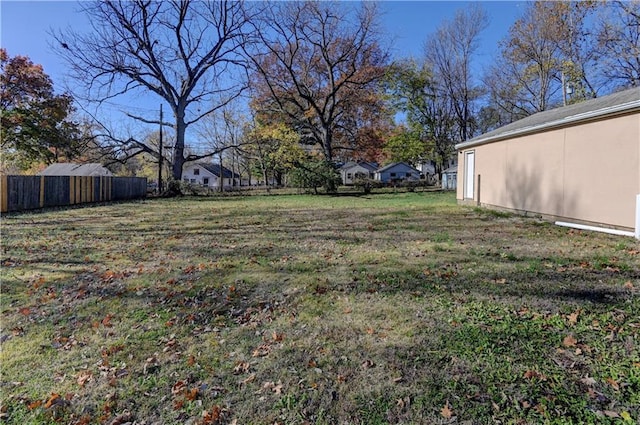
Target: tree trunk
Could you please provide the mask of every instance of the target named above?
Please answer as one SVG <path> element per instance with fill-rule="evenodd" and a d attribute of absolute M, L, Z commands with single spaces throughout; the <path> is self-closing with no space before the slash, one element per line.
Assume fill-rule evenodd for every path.
<path fill-rule="evenodd" d="M 178 109 L 176 113 L 176 140 L 174 148 L 174 160 L 172 166 L 172 176 L 175 181 L 180 181 L 182 177 L 183 166 L 185 162 L 184 151 L 185 137 L 186 125 L 184 121 L 184 107 L 178 106 Z"/>

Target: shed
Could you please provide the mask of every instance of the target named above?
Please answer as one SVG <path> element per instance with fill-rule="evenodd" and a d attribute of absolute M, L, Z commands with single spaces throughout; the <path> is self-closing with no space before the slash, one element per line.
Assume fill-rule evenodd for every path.
<path fill-rule="evenodd" d="M 113 176 L 112 172 L 100 164 L 98 163 L 77 164 L 73 163 L 56 163 L 49 166 L 37 174 L 41 176 L 94 176 L 92 177 L 101 176 Z"/>
<path fill-rule="evenodd" d="M 459 157 L 457 198 L 460 202 L 515 211 L 578 225 L 592 226 L 597 229 L 609 228 L 640 232 L 636 210 L 640 192 L 640 88 L 634 88 L 576 104 L 541 112 L 456 145 Z"/>
<path fill-rule="evenodd" d="M 457 165 L 448 168 L 442 172 L 442 189 L 447 190 L 456 190 L 457 186 Z"/>
<path fill-rule="evenodd" d="M 348 162 L 340 168 L 341 179 L 344 185 L 352 185 L 356 179 L 361 178 L 366 178 L 373 179 L 377 166 L 376 164 L 365 162 Z"/>
<path fill-rule="evenodd" d="M 395 182 L 407 180 L 420 180 L 420 172 L 415 168 L 404 162 L 395 162 L 379 169 L 375 172 L 375 179 L 384 183 Z"/>

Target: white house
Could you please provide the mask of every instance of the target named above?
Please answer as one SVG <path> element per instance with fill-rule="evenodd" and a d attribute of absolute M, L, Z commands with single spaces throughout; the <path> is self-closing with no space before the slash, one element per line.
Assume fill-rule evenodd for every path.
<path fill-rule="evenodd" d="M 346 185 L 352 185 L 356 179 L 366 178 L 370 179 L 374 178 L 377 166 L 371 163 L 363 162 L 348 162 L 340 168 L 340 172 L 343 184 Z"/>
<path fill-rule="evenodd" d="M 220 164 L 206 163 L 192 163 L 184 166 L 182 177 L 184 182 L 214 188 L 219 188 L 221 184 L 220 178 L 222 178 L 222 184 L 223 188 L 228 188 L 240 185 L 240 176 Z"/>
<path fill-rule="evenodd" d="M 405 162 L 396 162 L 398 163 L 393 163 L 379 169 L 375 173 L 375 180 L 385 183 L 409 180 L 420 180 L 420 171 L 419 171 Z"/>

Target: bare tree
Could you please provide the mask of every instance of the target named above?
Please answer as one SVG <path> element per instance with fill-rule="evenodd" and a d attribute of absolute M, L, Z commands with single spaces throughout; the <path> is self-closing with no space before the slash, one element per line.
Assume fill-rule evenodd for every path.
<path fill-rule="evenodd" d="M 221 175 L 222 177 L 222 167 L 226 166 L 237 175 L 237 170 L 236 161 L 238 150 L 243 148 L 245 144 L 243 131 L 247 124 L 246 118 L 239 113 L 239 106 L 234 102 L 226 106 L 210 113 L 198 125 L 197 133 L 200 139 L 205 141 L 203 146 L 199 148 L 209 152 L 218 152 L 217 157 Z M 220 191 L 223 187 L 223 180 L 221 177 L 220 182 Z M 236 181 L 234 177 L 232 180 L 232 186 L 236 186 Z"/>
<path fill-rule="evenodd" d="M 244 80 L 244 64 L 242 58 L 242 48 L 248 41 L 248 23 L 251 18 L 243 3 L 227 1 L 162 1 L 137 0 L 133 1 L 104 1 L 80 4 L 93 26 L 93 32 L 82 34 L 70 29 L 54 33 L 58 51 L 71 67 L 71 75 L 83 89 L 86 100 L 102 102 L 125 94 L 149 92 L 158 96 L 169 105 L 173 116 L 172 124 L 175 134 L 172 163 L 172 175 L 175 180 L 181 179 L 183 163 L 218 154 L 216 150 L 200 154 L 189 154 L 185 146 L 185 134 L 188 127 L 214 111 L 223 107 L 241 94 L 246 87 Z M 152 146 L 132 138 L 122 140 L 108 132 L 111 139 L 125 145 L 130 156 L 145 152 L 160 156 Z M 159 123 L 159 119 L 147 119 L 130 114 L 146 123 Z"/>
<path fill-rule="evenodd" d="M 350 142 L 349 136 L 358 133 L 349 127 L 362 122 L 353 116 L 372 93 L 378 92 L 377 83 L 383 78 L 387 55 L 380 47 L 376 25 L 378 15 L 375 3 L 363 2 L 358 9 L 347 7 L 345 3 L 323 2 L 284 2 L 275 4 L 264 17 L 263 26 L 257 29 L 264 50 L 260 52 L 251 52 L 256 76 L 251 81 L 255 83 L 256 97 L 264 116 L 271 115 L 285 121 L 301 135 L 303 142 L 320 146 L 326 161 L 332 161 L 336 150 L 345 148 Z M 371 108 L 377 107 L 375 103 L 369 103 Z"/>
<path fill-rule="evenodd" d="M 488 18 L 486 13 L 479 4 L 474 4 L 463 10 L 459 10 L 452 21 L 445 21 L 437 30 L 435 34 L 428 38 L 425 44 L 425 56 L 434 73 L 434 77 L 444 94 L 449 98 L 455 112 L 460 140 L 465 140 L 473 136 L 474 130 L 473 120 L 474 110 L 474 103 L 481 95 L 480 87 L 475 84 L 471 70 L 472 58 L 478 47 L 480 34 L 488 25 Z"/>
<path fill-rule="evenodd" d="M 557 26 L 552 22 L 559 19 L 551 3 L 543 2 L 529 3 L 524 15 L 513 24 L 506 39 L 501 42 L 501 53 L 485 77 L 485 82 L 489 88 L 492 97 L 500 107 L 515 119 L 547 109 L 560 99 L 560 80 L 562 60 L 561 50 L 557 40 Z"/>
<path fill-rule="evenodd" d="M 622 85 L 635 87 L 640 86 L 640 1 L 634 0 L 632 1 L 616 1 L 611 3 L 607 9 L 608 14 L 604 15 L 598 25 L 598 48 L 603 57 L 604 66 L 606 76 Z"/>

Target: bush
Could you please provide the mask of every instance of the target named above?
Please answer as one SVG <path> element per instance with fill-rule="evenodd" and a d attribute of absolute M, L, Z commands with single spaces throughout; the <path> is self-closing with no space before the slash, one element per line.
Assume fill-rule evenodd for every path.
<path fill-rule="evenodd" d="M 379 181 L 368 178 L 358 178 L 353 181 L 353 185 L 358 188 L 362 189 L 364 194 L 370 194 L 372 189 L 377 188 L 383 187 L 383 183 Z"/>
<path fill-rule="evenodd" d="M 332 163 L 322 160 L 311 160 L 300 164 L 290 173 L 290 182 L 292 186 L 307 189 L 312 189 L 317 194 L 320 187 L 324 188 L 327 192 L 332 193 L 336 192 L 338 187 L 341 183 L 341 179 L 339 174 Z"/>

